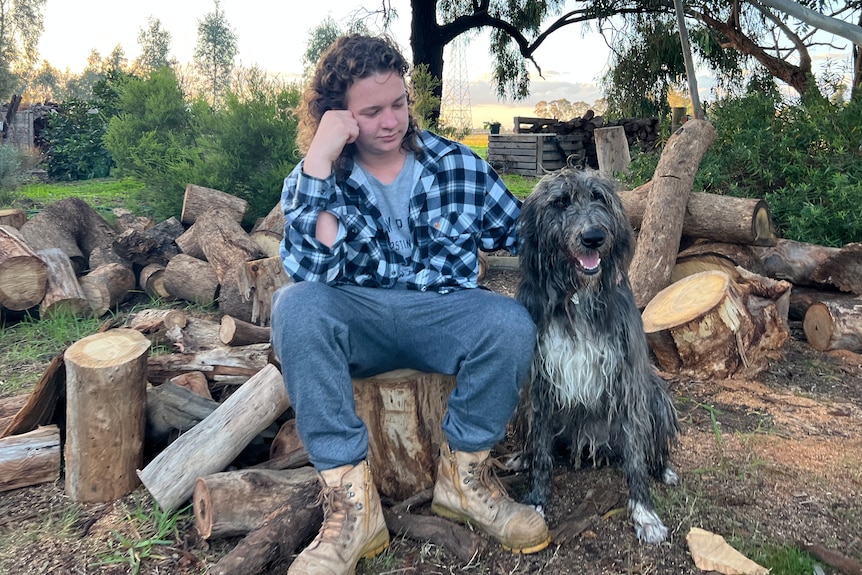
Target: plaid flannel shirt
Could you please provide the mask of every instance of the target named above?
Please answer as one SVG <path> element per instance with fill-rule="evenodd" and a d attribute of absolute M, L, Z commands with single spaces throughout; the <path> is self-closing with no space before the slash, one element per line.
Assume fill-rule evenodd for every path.
<path fill-rule="evenodd" d="M 505 249 L 513 253 L 517 250 L 517 219 L 522 204 L 508 189 L 495 171 L 467 147 L 426 131 L 421 133 L 422 152 L 416 155 L 422 167 L 420 179 L 410 194 L 409 224 L 414 242 L 411 261 L 415 276 L 407 284 L 408 289 L 445 293 L 453 290 L 478 287 L 478 251 Z M 390 248 L 378 208 L 363 171 L 354 165 L 345 181 L 337 182 L 334 175 L 321 179 L 304 175 L 301 161 L 285 180 L 282 195 L 282 206 L 285 216 L 285 232 L 281 247 L 281 257 L 288 275 L 295 281 L 318 281 L 330 284 L 353 284 L 371 287 L 394 287 L 399 275 L 400 262 L 396 253 Z M 339 231 L 333 247 L 327 247 L 315 238 L 317 216 L 323 211 L 330 211 L 339 220 Z"/>

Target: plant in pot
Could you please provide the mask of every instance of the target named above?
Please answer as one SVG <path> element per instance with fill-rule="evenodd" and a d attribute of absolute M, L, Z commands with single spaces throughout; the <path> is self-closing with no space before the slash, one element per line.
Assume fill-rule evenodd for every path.
<path fill-rule="evenodd" d="M 501 122 L 494 120 L 489 121 L 484 121 L 484 128 L 488 130 L 490 134 L 499 134 L 501 126 Z"/>

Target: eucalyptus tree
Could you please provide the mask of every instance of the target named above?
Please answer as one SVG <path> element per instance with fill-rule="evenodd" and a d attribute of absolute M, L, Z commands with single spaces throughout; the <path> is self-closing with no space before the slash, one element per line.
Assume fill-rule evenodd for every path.
<path fill-rule="evenodd" d="M 19 91 L 21 79 L 27 78 L 38 63 L 38 42 L 44 30 L 43 12 L 47 0 L 0 0 L 0 99 L 5 99 L 14 92 Z"/>
<path fill-rule="evenodd" d="M 135 60 L 135 68 L 147 73 L 164 66 L 172 66 L 176 63 L 169 58 L 171 38 L 171 33 L 163 28 L 160 19 L 149 16 L 146 29 L 140 28 L 137 40 L 141 50 L 139 57 Z"/>
<path fill-rule="evenodd" d="M 195 68 L 204 79 L 210 103 L 214 105 L 218 105 L 225 90 L 229 87 L 231 76 L 234 66 L 234 60 L 238 53 L 238 37 L 230 26 L 220 5 L 219 0 L 214 0 L 215 10 L 205 15 L 203 19 L 198 21 L 198 38 L 193 57 Z"/>

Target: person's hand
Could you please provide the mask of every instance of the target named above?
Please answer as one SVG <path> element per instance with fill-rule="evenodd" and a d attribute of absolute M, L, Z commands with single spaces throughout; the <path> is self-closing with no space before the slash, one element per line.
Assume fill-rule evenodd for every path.
<path fill-rule="evenodd" d="M 310 176 L 321 178 L 327 178 L 331 173 L 333 164 L 337 159 L 345 146 L 355 141 L 359 134 L 359 126 L 352 113 L 346 110 L 329 110 L 323 114 L 319 125 L 305 158 L 303 169 L 304 173 Z"/>

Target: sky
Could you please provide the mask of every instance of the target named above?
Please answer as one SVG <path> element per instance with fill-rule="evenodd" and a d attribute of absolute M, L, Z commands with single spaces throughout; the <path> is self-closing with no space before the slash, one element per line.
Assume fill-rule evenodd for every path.
<path fill-rule="evenodd" d="M 137 57 L 140 50 L 137 39 L 140 30 L 148 28 L 148 17 L 159 19 L 163 28 L 171 33 L 171 55 L 181 63 L 191 62 L 197 35 L 198 22 L 215 8 L 214 0 L 150 0 L 146 2 L 118 2 L 114 0 L 47 0 L 44 15 L 45 28 L 39 44 L 40 61 L 47 60 L 55 69 L 81 72 L 92 50 L 96 49 L 104 59 L 120 44 L 130 62 Z M 602 37 L 595 32 L 583 37 L 580 25 L 573 25 L 554 33 L 536 53 L 536 60 L 541 67 L 543 79 L 531 68 L 531 97 L 520 102 L 498 100 L 491 84 L 489 46 L 487 33 L 473 38 L 463 51 L 473 126 L 481 127 L 484 121 L 495 120 L 502 122 L 504 129 L 511 128 L 514 116 L 535 116 L 534 106 L 537 102 L 564 98 L 572 102 L 584 101 L 591 104 L 601 97 L 597 82 L 608 62 L 608 49 Z M 251 0 L 221 0 L 220 5 L 230 26 L 237 35 L 239 52 L 237 63 L 243 66 L 257 66 L 288 80 L 299 76 L 302 71 L 302 55 L 306 49 L 310 32 L 328 16 L 342 25 L 362 6 L 375 10 L 380 4 L 379 0 L 319 0 L 311 8 L 298 2 Z M 409 60 L 410 0 L 391 0 L 399 16 L 391 32 Z M 447 51 L 445 55 L 449 60 L 454 57 Z"/>

